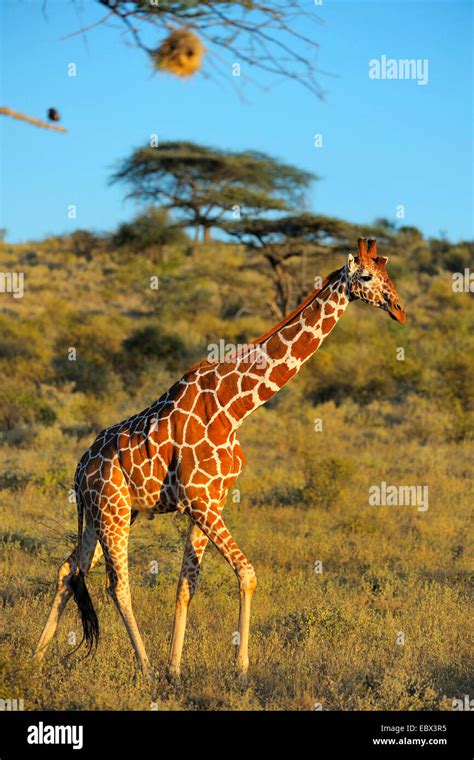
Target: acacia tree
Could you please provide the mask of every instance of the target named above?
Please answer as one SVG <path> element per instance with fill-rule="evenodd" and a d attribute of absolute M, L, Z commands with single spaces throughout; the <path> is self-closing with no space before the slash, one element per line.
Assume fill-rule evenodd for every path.
<path fill-rule="evenodd" d="M 204 240 L 209 239 L 211 227 L 222 226 L 229 217 L 240 218 L 277 211 L 286 211 L 303 203 L 304 192 L 315 176 L 310 173 L 279 162 L 265 154 L 253 151 L 241 152 L 227 152 L 187 142 L 164 142 L 159 148 L 147 147 L 135 150 L 129 158 L 125 159 L 111 178 L 112 182 L 125 182 L 130 188 L 128 197 L 155 203 L 172 210 L 182 225 L 196 227 L 196 244 L 202 228 Z"/>
<path fill-rule="evenodd" d="M 294 274 L 291 270 L 290 264 L 300 257 L 304 259 L 309 255 L 335 253 L 347 250 L 354 238 L 354 227 L 338 219 L 309 213 L 290 215 L 274 219 L 261 218 L 222 223 L 222 229 L 245 245 L 251 251 L 259 254 L 270 268 L 270 274 L 275 292 L 275 300 L 268 306 L 277 317 L 284 317 L 291 309 L 295 302 L 300 300 L 302 294 L 296 291 Z"/>

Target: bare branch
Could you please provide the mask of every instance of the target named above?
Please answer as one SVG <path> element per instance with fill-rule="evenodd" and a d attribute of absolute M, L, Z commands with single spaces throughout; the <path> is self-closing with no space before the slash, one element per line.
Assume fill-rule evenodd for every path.
<path fill-rule="evenodd" d="M 0 115 L 4 115 L 19 120 L 24 121 L 28 123 L 42 128 L 64 133 L 69 132 L 66 128 L 40 120 L 18 112 L 6 107 L 0 107 Z"/>
<path fill-rule="evenodd" d="M 104 23 L 114 14 L 112 10 L 97 21 L 85 27 L 79 29 L 71 33 L 60 38 L 61 42 L 62 41 L 66 40 L 78 35 L 83 34 L 100 25 Z"/>
<path fill-rule="evenodd" d="M 316 59 L 319 47 L 308 28 L 312 24 L 322 24 L 321 19 L 301 0 L 274 0 L 269 4 L 248 0 L 237 0 L 226 2 L 204 0 L 194 3 L 165 0 L 156 5 L 148 4 L 141 0 L 96 0 L 99 4 L 105 7 L 121 22 L 137 47 L 152 55 L 153 51 L 143 42 L 142 35 L 145 27 L 171 32 L 179 28 L 191 29 L 207 43 L 209 60 L 214 56 L 219 48 L 226 53 L 226 69 L 230 62 L 239 61 L 252 68 L 295 81 L 323 100 L 324 94 L 318 80 L 323 72 L 318 68 Z"/>

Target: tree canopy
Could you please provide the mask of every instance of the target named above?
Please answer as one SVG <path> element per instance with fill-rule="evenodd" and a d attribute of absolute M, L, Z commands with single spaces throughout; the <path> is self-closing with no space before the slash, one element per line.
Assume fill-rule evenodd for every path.
<path fill-rule="evenodd" d="M 301 205 L 307 188 L 315 175 L 280 162 L 264 153 L 254 151 L 230 152 L 186 142 L 166 142 L 157 147 L 146 147 L 137 149 L 125 159 L 111 178 L 112 182 L 124 182 L 130 189 L 128 197 L 156 203 L 174 211 L 182 224 L 204 229 L 205 233 L 215 225 L 223 226 L 224 220 L 236 219 L 278 211 L 286 211 Z"/>
<path fill-rule="evenodd" d="M 275 218 L 251 218 L 233 222 L 229 222 L 222 226 L 225 231 L 250 247 L 270 247 L 281 252 L 281 258 L 288 258 L 295 255 L 299 255 L 298 250 L 304 247 L 333 247 L 337 250 L 345 241 L 349 242 L 353 229 L 352 225 L 336 218 L 307 212 L 295 215 L 288 215 Z"/>

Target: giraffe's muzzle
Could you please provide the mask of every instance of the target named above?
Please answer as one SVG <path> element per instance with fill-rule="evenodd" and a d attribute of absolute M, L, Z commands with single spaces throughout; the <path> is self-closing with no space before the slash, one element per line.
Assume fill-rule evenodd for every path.
<path fill-rule="evenodd" d="M 391 318 L 400 323 L 400 324 L 404 324 L 406 322 L 406 318 L 405 309 L 399 301 L 387 301 L 387 310 Z"/>

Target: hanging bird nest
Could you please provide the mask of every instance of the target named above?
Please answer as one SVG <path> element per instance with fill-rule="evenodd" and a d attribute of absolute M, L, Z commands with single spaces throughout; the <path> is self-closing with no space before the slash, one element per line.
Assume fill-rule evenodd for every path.
<path fill-rule="evenodd" d="M 205 49 L 205 48 L 198 36 L 189 30 L 184 29 L 180 29 L 172 32 L 152 55 L 155 66 L 160 70 L 165 70 L 182 77 L 186 77 L 190 76 L 200 69 Z"/>

